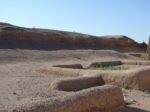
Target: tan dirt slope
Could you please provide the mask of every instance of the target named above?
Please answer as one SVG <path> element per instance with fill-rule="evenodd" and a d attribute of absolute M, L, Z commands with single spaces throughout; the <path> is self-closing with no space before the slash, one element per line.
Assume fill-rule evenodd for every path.
<path fill-rule="evenodd" d="M 59 95 L 59 96 L 64 94 L 62 93 L 60 94 L 55 91 L 52 91 L 48 88 L 50 88 L 50 84 L 56 79 L 62 78 L 66 78 L 67 77 L 61 76 L 57 76 L 53 74 L 49 75 L 39 72 L 38 73 L 39 69 L 44 68 L 57 64 L 78 63 L 82 63 L 80 62 L 87 64 L 88 62 L 95 61 L 126 59 L 134 60 L 133 59 L 133 57 L 114 51 L 96 50 L 66 50 L 50 51 L 28 50 L 7 50 L 1 49 L 0 52 L 0 106 L 0 112 L 3 112 L 3 110 L 10 110 L 14 105 L 16 103 L 24 99 L 26 99 L 43 98 L 41 99 L 52 97 Z M 149 101 L 150 101 L 149 93 L 147 92 L 138 91 L 130 90 L 124 90 L 124 95 L 130 104 L 120 112 L 149 112 L 150 110 L 149 105 L 150 105 Z"/>
<path fill-rule="evenodd" d="M 80 33 L 63 31 L 51 30 L 47 29 L 31 28 L 26 28 L 20 27 L 13 25 L 5 23 L 0 23 L 0 48 L 9 48 L 14 49 L 18 48 L 27 49 L 37 49 L 50 50 L 69 49 L 93 49 L 97 50 L 104 49 L 110 49 L 119 51 L 130 52 L 143 52 L 146 50 L 146 46 L 148 46 L 144 43 L 140 44 L 138 43 L 126 36 L 120 35 L 97 36 L 89 35 Z"/>
<path fill-rule="evenodd" d="M 46 68 L 53 65 L 60 64 L 77 63 L 81 63 L 86 64 L 90 62 L 109 60 L 132 60 L 137 59 L 132 56 L 127 55 L 123 53 L 117 52 L 117 51 L 132 52 L 143 52 L 147 49 L 145 44 L 140 44 L 125 36 L 103 36 L 100 38 L 97 36 L 88 35 L 72 32 L 68 32 L 52 30 L 43 29 L 27 28 L 20 27 L 9 24 L 4 23 L 0 23 L 0 112 L 8 112 L 4 110 L 11 110 L 14 104 L 24 99 L 29 99 L 40 98 L 44 99 L 52 97 L 59 96 L 63 95 L 63 93 L 60 94 L 55 91 L 51 91 L 50 84 L 56 79 L 67 78 L 63 76 L 57 76 L 54 74 L 49 75 L 39 72 L 39 68 Z M 144 91 L 130 90 L 123 90 L 125 99 L 128 103 L 127 107 L 119 111 L 122 112 L 150 112 L 150 94 L 148 90 L 143 92 Z M 116 52 L 109 49 L 117 50 Z"/>

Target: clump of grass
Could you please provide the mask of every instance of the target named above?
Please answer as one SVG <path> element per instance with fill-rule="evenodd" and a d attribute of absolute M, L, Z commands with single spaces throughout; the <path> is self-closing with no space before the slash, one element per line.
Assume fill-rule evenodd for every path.
<path fill-rule="evenodd" d="M 107 65 L 102 65 L 101 63 L 97 63 L 97 64 L 91 66 L 86 69 L 88 69 L 101 70 L 124 70 L 129 69 L 127 67 L 119 66 L 107 66 L 109 65 L 105 66 Z"/>
<path fill-rule="evenodd" d="M 150 55 L 145 53 L 146 54 L 141 54 L 140 58 L 144 60 L 150 60 Z"/>

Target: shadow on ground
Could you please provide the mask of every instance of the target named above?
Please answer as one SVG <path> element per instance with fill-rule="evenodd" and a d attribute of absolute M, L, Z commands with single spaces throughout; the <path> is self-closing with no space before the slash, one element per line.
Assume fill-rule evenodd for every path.
<path fill-rule="evenodd" d="M 123 108 L 118 111 L 119 112 L 150 112 L 150 111 L 145 110 L 134 107 L 131 107 L 127 106 Z"/>

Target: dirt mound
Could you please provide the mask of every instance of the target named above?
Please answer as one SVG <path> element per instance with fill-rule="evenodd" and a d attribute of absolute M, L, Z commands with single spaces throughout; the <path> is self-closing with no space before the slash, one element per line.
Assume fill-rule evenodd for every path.
<path fill-rule="evenodd" d="M 60 31 L 44 29 L 30 28 L 25 28 L 12 25 L 4 23 L 0 23 L 0 48 L 9 48 L 14 49 L 18 48 L 25 49 L 40 49 L 49 50 L 68 49 L 93 49 L 97 50 L 102 49 L 110 49 L 119 51 L 130 52 L 143 52 L 146 50 L 146 46 L 143 46 L 143 44 L 140 44 L 129 38 L 130 37 L 120 35 L 116 35 L 100 36 L 101 37 L 84 34 L 72 32 Z"/>
<path fill-rule="evenodd" d="M 122 92 L 120 88 L 113 86 L 108 85 L 104 85 L 104 86 L 95 87 L 87 89 L 82 90 L 77 92 L 72 92 L 64 96 L 46 99 L 44 100 L 40 99 L 28 101 L 27 100 L 25 101 L 19 102 L 19 103 L 13 111 L 14 112 L 99 112 L 97 111 L 106 112 L 115 112 L 118 108 L 119 107 L 124 106 L 124 104 Z M 111 98 L 111 102 L 110 100 Z"/>

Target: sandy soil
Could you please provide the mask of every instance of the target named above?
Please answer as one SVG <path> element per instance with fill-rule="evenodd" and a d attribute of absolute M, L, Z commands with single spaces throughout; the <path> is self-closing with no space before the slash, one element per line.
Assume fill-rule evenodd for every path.
<path fill-rule="evenodd" d="M 58 78 L 61 78 L 61 76 L 51 75 L 46 75 L 39 73 L 38 74 L 38 70 L 42 65 L 42 67 L 47 64 L 46 63 L 38 62 L 29 62 L 23 63 L 25 62 L 18 62 L 20 63 L 2 64 L 0 66 L 0 108 L 4 109 L 9 109 L 12 105 L 21 100 L 25 98 L 29 98 L 42 97 L 44 98 L 53 96 L 57 95 L 57 93 L 50 90 L 50 85 L 52 81 Z"/>
<path fill-rule="evenodd" d="M 63 95 L 62 93 L 60 94 L 55 91 L 51 91 L 50 86 L 51 82 L 56 79 L 61 78 L 66 78 L 63 76 L 57 76 L 53 74 L 49 75 L 43 74 L 37 70 L 41 68 L 47 67 L 55 64 L 70 63 L 88 63 L 92 61 L 113 60 L 129 59 L 133 59 L 133 57 L 113 51 L 109 51 L 83 50 L 78 50 L 70 51 L 72 50 L 50 51 L 41 51 L 21 50 L 18 49 L 14 50 L 5 50 L 1 49 L 0 52 L 0 112 L 1 112 L 6 109 L 8 110 L 16 103 L 22 100 L 22 99 L 31 98 L 35 98 L 40 97 L 44 98 L 51 97 L 58 95 Z M 123 89 L 124 94 L 125 98 L 128 103 L 127 107 L 120 110 L 119 112 L 150 112 L 150 92 L 148 91 L 126 90 Z"/>
<path fill-rule="evenodd" d="M 119 112 L 150 112 L 150 90 L 141 91 L 135 90 L 127 90 L 123 89 L 124 98 L 126 102 L 127 106 L 126 107 L 119 110 Z"/>

